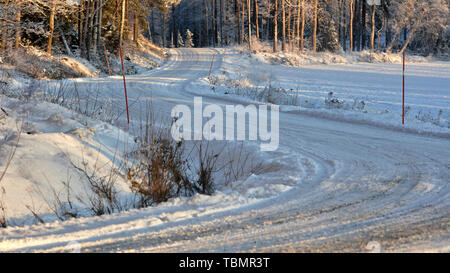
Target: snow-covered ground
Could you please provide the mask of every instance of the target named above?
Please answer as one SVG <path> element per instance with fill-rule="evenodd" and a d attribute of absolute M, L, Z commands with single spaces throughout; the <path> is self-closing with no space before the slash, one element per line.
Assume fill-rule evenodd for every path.
<path fill-rule="evenodd" d="M 134 132 L 143 110 L 148 103 L 161 118 L 168 118 L 173 106 L 180 103 L 192 104 L 194 96 L 202 95 L 204 103 L 227 104 L 248 103 L 255 100 L 247 93 L 238 93 L 222 84 L 213 89 L 206 80 L 213 55 L 217 53 L 212 75 L 222 75 L 225 83 L 231 79 L 245 80 L 244 88 L 262 87 L 269 83 L 287 90 L 299 90 L 299 97 L 312 107 L 286 105 L 280 114 L 280 148 L 275 152 L 256 153 L 271 166 L 267 171 L 222 187 L 212 196 L 197 195 L 191 198 L 177 198 L 156 207 L 99 217 L 82 218 L 0 230 L 0 251 L 67 251 L 77 243 L 83 251 L 118 252 L 180 252 L 187 251 L 226 252 L 237 251 L 252 252 L 367 251 L 366 246 L 370 241 L 379 242 L 382 251 L 450 251 L 450 200 L 449 196 L 450 164 L 448 116 L 450 97 L 450 63 L 415 64 L 408 66 L 407 103 L 411 108 L 406 121 L 408 130 L 402 129 L 399 112 L 401 100 L 401 67 L 397 64 L 375 64 L 315 65 L 300 67 L 272 66 L 257 57 L 247 57 L 229 49 L 172 49 L 172 57 L 164 66 L 153 71 L 127 78 L 132 124 L 126 129 L 124 115 L 114 123 L 122 129 L 100 122 L 89 123 L 72 112 L 47 104 L 27 106 L 33 114 L 28 116 L 36 129 L 33 134 L 24 135 L 5 180 L 6 196 L 13 191 L 15 195 L 6 201 L 13 203 L 11 211 L 27 202 L 27 187 L 18 185 L 17 181 L 23 181 L 24 185 L 45 184 L 46 178 L 52 177 L 52 184 L 68 178 L 68 158 L 80 159 L 83 148 L 89 149 L 84 155 L 91 161 L 111 159 L 115 147 L 120 147 L 116 139 L 127 139 L 125 131 Z M 80 91 L 89 86 L 99 86 L 101 93 L 100 99 L 111 104 L 117 113 L 123 113 L 124 105 L 122 84 L 120 76 L 100 79 L 76 79 Z M 338 99 L 350 102 L 365 100 L 365 110 L 346 107 L 339 109 L 328 109 L 325 101 L 330 91 Z M 7 111 L 21 116 L 24 111 L 15 100 L 2 98 Z M 441 108 L 442 112 L 438 122 L 416 119 L 413 111 L 429 111 L 434 119 Z M 27 210 L 23 209 L 10 217 L 24 220 Z M 14 119 L 9 117 L 8 128 L 14 129 Z M 245 149 L 252 150 L 255 143 L 248 143 Z"/>
<path fill-rule="evenodd" d="M 402 63 L 391 57 L 393 63 L 376 63 L 354 62 L 346 64 L 339 64 L 328 62 L 330 64 L 319 64 L 324 56 L 330 58 L 330 54 L 322 53 L 309 57 L 315 60 L 312 64 L 295 67 L 280 65 L 272 65 L 269 59 L 262 53 L 250 56 L 239 50 L 233 50 L 225 49 L 222 67 L 212 75 L 214 90 L 220 96 L 241 96 L 258 101 L 268 101 L 282 105 L 281 110 L 295 112 L 333 119 L 356 122 L 422 133 L 433 133 L 446 137 L 450 136 L 450 85 L 449 81 L 450 67 L 449 62 L 429 62 L 425 58 L 413 57 L 409 61 L 414 60 L 419 63 L 408 64 L 406 74 L 406 105 L 405 109 L 406 117 L 406 125 L 402 126 Z M 267 91 L 270 85 L 272 91 Z"/>

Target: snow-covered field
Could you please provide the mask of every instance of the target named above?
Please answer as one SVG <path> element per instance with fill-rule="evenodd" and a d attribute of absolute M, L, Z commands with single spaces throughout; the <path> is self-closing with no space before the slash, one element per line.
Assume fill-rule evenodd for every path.
<path fill-rule="evenodd" d="M 322 53 L 318 53 L 316 57 L 310 56 L 312 64 L 295 67 L 279 65 L 271 65 L 271 61 L 262 53 L 250 56 L 236 49 L 230 54 L 226 54 L 221 68 L 213 74 L 214 91 L 222 95 L 239 95 L 258 101 L 268 101 L 282 105 L 281 110 L 295 112 L 333 119 L 358 122 L 409 131 L 424 133 L 434 133 L 445 136 L 449 136 L 450 128 L 450 87 L 449 83 L 450 67 L 448 62 L 428 61 L 424 58 L 410 57 L 409 61 L 415 60 L 412 64 L 407 63 L 406 80 L 406 125 L 402 127 L 402 69 L 401 58 L 396 59 L 391 56 L 390 63 L 377 63 L 353 62 L 346 64 L 319 64 L 324 57 Z M 258 95 L 268 90 L 269 85 L 273 90 L 270 94 Z M 332 58 L 325 53 L 325 57 Z"/>
<path fill-rule="evenodd" d="M 252 252 L 367 251 L 366 246 L 371 240 L 379 243 L 382 251 L 450 251 L 450 153 L 449 149 L 450 63 L 422 63 L 409 65 L 407 77 L 407 104 L 409 108 L 405 128 L 401 124 L 401 66 L 397 64 L 378 64 L 360 63 L 290 67 L 268 64 L 259 56 L 248 57 L 230 49 L 173 49 L 171 59 L 160 69 L 127 78 L 132 123 L 128 131 L 134 133 L 142 111 L 148 103 L 161 118 L 169 118 L 172 107 L 179 103 L 192 104 L 194 96 L 203 95 L 204 104 L 246 104 L 257 100 L 254 93 L 270 84 L 296 94 L 294 104 L 289 93 L 280 114 L 280 148 L 275 152 L 255 152 L 272 167 L 264 172 L 222 187 L 212 196 L 197 195 L 191 198 L 177 198 L 155 207 L 99 217 L 78 218 L 63 222 L 55 221 L 37 225 L 0 229 L 0 251 L 67 251 L 77 243 L 86 252 L 162 252 L 204 251 L 209 252 Z M 34 102 L 24 104 L 9 98 L 1 97 L 0 104 L 10 115 L 5 118 L 2 140 L 14 143 L 15 116 L 28 117 L 31 134 L 22 134 L 15 157 L 2 183 L 9 216 L 20 225 L 33 218 L 25 205 L 30 205 L 45 216 L 49 212 L 39 195 L 29 190 L 34 187 L 45 188 L 47 183 L 55 186 L 76 175 L 70 172 L 71 161 L 84 160 L 105 164 L 114 157 L 115 151 L 132 141 L 126 133 L 124 114 L 115 124 L 122 129 L 86 118 L 58 106 Z M 99 86 L 102 100 L 113 106 L 116 113 L 123 113 L 124 107 L 121 77 L 96 79 L 76 79 L 80 92 L 89 86 Z M 207 79 L 212 58 L 216 54 L 213 74 L 222 81 L 213 88 Z M 330 92 L 344 104 L 339 109 L 324 102 Z M 81 180 L 73 179 L 71 186 L 82 189 Z M 246 150 L 253 151 L 256 143 L 247 143 Z M 355 101 L 364 101 L 364 108 L 357 107 Z M 232 90 L 230 82 L 239 85 Z M 125 193 L 129 190 L 122 184 Z"/>

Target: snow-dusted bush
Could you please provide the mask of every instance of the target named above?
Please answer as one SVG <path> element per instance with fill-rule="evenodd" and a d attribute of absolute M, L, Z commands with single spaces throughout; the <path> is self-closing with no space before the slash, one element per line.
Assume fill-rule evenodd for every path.
<path fill-rule="evenodd" d="M 440 126 L 441 122 L 441 118 L 443 113 L 443 111 L 441 108 L 435 117 L 430 111 L 420 111 L 416 114 L 415 118 L 423 122 L 427 122 Z"/>
<path fill-rule="evenodd" d="M 328 96 L 325 100 L 325 104 L 328 109 L 341 109 L 344 107 L 345 101 L 338 99 L 334 97 L 334 93 L 329 91 Z"/>
<path fill-rule="evenodd" d="M 128 159 L 126 177 L 130 184 L 131 190 L 138 196 L 137 207 L 145 207 L 164 202 L 174 197 L 181 196 L 190 196 L 196 193 L 205 194 L 212 194 L 215 189 L 214 181 L 216 180 L 216 174 L 219 168 L 217 164 L 222 150 L 217 150 L 212 147 L 209 142 L 194 142 L 189 144 L 183 140 L 179 141 L 175 141 L 171 136 L 169 127 L 157 127 L 152 119 L 150 111 L 148 109 L 146 120 L 141 122 L 139 137 L 136 138 L 136 147 L 127 155 Z"/>

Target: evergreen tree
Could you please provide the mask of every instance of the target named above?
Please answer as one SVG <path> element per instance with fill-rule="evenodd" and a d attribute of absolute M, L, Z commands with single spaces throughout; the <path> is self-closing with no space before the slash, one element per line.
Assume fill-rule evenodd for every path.
<path fill-rule="evenodd" d="M 181 32 L 178 32 L 177 43 L 177 47 L 184 47 L 184 43 L 183 38 L 180 33 Z"/>
<path fill-rule="evenodd" d="M 185 47 L 190 48 L 194 47 L 193 37 L 193 33 L 188 29 L 187 28 L 186 32 Z"/>
<path fill-rule="evenodd" d="M 340 48 L 339 37 L 336 28 L 335 23 L 329 12 L 323 9 L 320 11 L 320 16 L 318 20 L 318 51 L 328 51 L 335 52 L 341 49 Z"/>

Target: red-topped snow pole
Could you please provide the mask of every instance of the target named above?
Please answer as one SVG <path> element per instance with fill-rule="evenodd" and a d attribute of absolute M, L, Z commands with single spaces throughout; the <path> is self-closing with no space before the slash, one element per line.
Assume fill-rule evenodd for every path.
<path fill-rule="evenodd" d="M 402 98 L 403 96 L 402 103 L 402 124 L 405 124 L 405 74 L 406 56 L 406 50 L 404 50 L 403 53 L 403 93 Z"/>
<path fill-rule="evenodd" d="M 124 84 L 125 96 L 127 112 L 127 118 L 128 124 L 130 123 L 129 112 L 128 102 L 127 93 L 126 83 L 124 67 L 123 56 L 122 49 L 122 45 L 120 45 L 120 53 L 122 68 L 123 80 Z"/>

